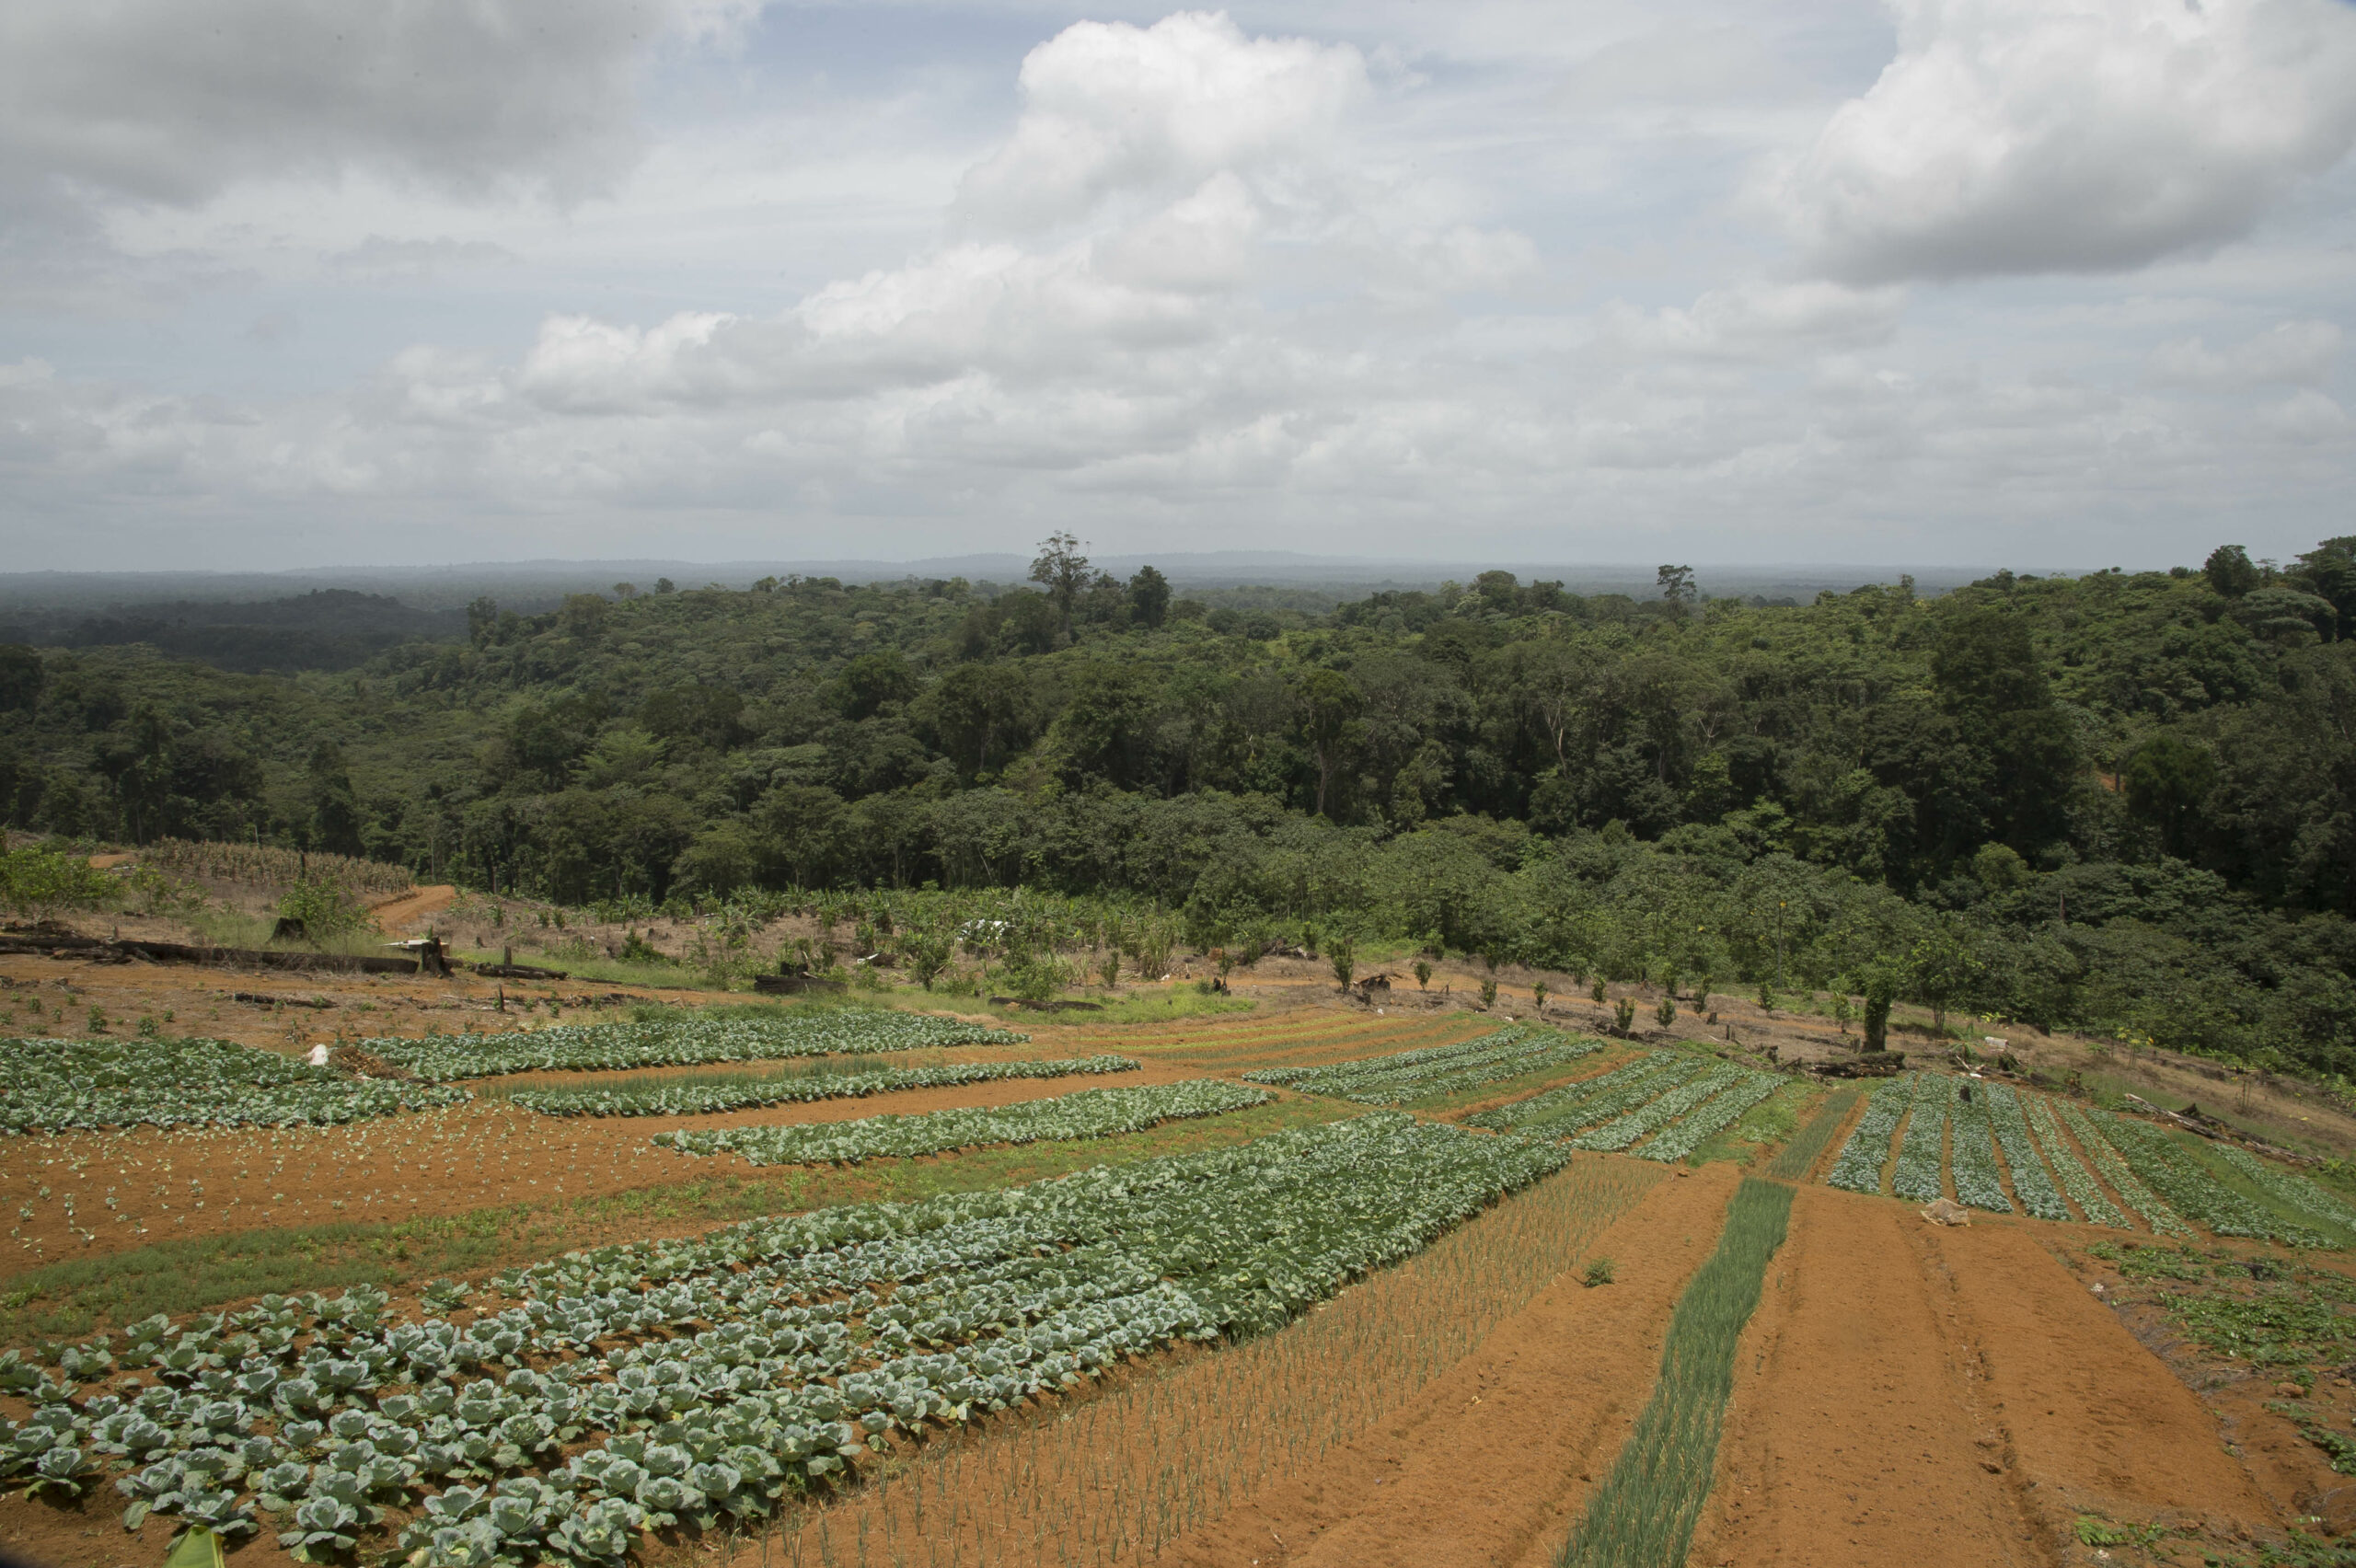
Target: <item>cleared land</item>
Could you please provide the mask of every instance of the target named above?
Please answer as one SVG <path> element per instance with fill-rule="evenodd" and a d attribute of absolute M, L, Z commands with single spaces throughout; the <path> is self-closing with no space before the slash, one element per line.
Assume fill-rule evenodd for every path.
<path fill-rule="evenodd" d="M 14 1227 L 0 1303 L 0 1412 L 12 1425 L 0 1548 L 54 1564 L 154 1564 L 190 1519 L 231 1525 L 236 1562 L 418 1553 L 428 1566 L 478 1549 L 586 1562 L 1555 1564 L 1558 1561 L 1735 1563 L 2256 1562 L 2293 1528 L 2356 1530 L 2355 1452 L 2350 1208 L 2315 1174 L 2021 1085 L 1927 1072 L 1865 1093 L 1783 1080 L 1729 1044 L 1605 1040 L 1464 1011 L 1300 1007 L 1138 1027 L 1040 1020 L 1015 1040 L 834 1015 L 826 1055 L 682 1056 L 669 1015 L 563 1009 L 645 1034 L 638 1066 L 456 1077 L 442 1048 L 382 1046 L 472 1098 L 322 1126 L 90 1128 L 0 1136 L 0 1193 Z M 478 1029 L 525 1020 L 479 1008 L 464 986 L 341 981 L 345 1039 L 384 1040 L 458 1000 Z M 1046 1137 L 836 1165 L 840 1150 L 905 1147 L 908 1117 L 1010 1108 Z M 1193 1079 L 1226 1086 L 1174 1119 L 1064 1114 L 1064 1096 L 1160 1095 Z M 356 1079 L 256 1075 L 271 1105 L 323 1105 Z M 693 1085 L 767 1101 L 693 1115 L 664 1111 Z M 1970 1224 L 1935 1227 L 1893 1191 L 1963 1200 Z M 768 1166 L 706 1138 L 683 1155 L 657 1135 L 749 1135 Z M 756 1088 L 837 1075 L 863 1091 L 812 1099 Z M 240 1057 L 205 1048 L 221 1103 L 237 1101 Z M 128 997 L 159 982 L 134 965 L 101 978 Z M 456 1042 L 491 1066 L 515 1041 Z M 295 1046 L 274 1008 L 258 1043 Z M 2335 1535 L 2302 1561 L 2349 1562 Z"/>

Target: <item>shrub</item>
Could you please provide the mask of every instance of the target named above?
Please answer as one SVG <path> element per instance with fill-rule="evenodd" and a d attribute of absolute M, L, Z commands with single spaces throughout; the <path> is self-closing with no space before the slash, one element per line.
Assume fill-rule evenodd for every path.
<path fill-rule="evenodd" d="M 1414 964 L 1414 973 L 1416 978 L 1419 990 L 1427 989 L 1429 978 L 1432 973 L 1432 964 L 1427 961 L 1420 959 Z"/>
<path fill-rule="evenodd" d="M 1776 994 L 1771 983 L 1762 980 L 1758 986 L 1757 997 L 1758 1004 L 1762 1010 L 1771 1013 L 1774 1010 L 1777 1001 Z"/>
<path fill-rule="evenodd" d="M 1659 1026 L 1666 1028 L 1672 1024 L 1677 1015 L 1677 1006 L 1672 997 L 1664 994 L 1654 1011 Z"/>
<path fill-rule="evenodd" d="M 1632 1031 L 1635 1009 L 1635 1004 L 1632 997 L 1621 997 L 1614 1003 L 1614 1009 L 1617 1032 L 1624 1036 Z"/>
<path fill-rule="evenodd" d="M 299 924 L 303 939 L 316 944 L 357 931 L 367 920 L 367 908 L 345 883 L 323 875 L 303 875 L 282 895 L 276 910 L 283 919 Z"/>
<path fill-rule="evenodd" d="M 1593 981 L 1589 990 L 1590 1000 L 1598 1005 L 1603 1004 L 1607 997 L 1606 982 L 1600 974 Z"/>
<path fill-rule="evenodd" d="M 1614 1283 L 1615 1273 L 1613 1261 L 1609 1257 L 1596 1257 L 1588 1262 L 1581 1276 L 1583 1285 L 1589 1289 Z"/>
<path fill-rule="evenodd" d="M 109 901 L 115 892 L 115 882 L 105 873 L 90 868 L 87 857 L 37 848 L 27 848 L 0 855 L 0 904 L 36 919 L 47 919 L 67 909 L 94 907 Z"/>
<path fill-rule="evenodd" d="M 1534 983 L 1532 989 L 1533 1002 L 1536 1009 L 1542 1011 L 1549 989 L 1543 980 Z"/>
<path fill-rule="evenodd" d="M 1888 1015 L 1896 990 L 1896 975 L 1888 966 L 1877 964 L 1869 968 L 1861 977 L 1863 981 L 1865 1047 L 1868 1052 L 1885 1050 Z"/>
<path fill-rule="evenodd" d="M 1484 977 L 1480 983 L 1481 1007 L 1485 1009 L 1495 1005 L 1497 990 L 1496 982 L 1492 977 Z"/>
<path fill-rule="evenodd" d="M 1350 985 L 1355 972 L 1354 945 L 1347 937 L 1338 934 L 1329 939 L 1327 945 L 1327 955 L 1332 969 L 1341 987 L 1346 990 Z"/>

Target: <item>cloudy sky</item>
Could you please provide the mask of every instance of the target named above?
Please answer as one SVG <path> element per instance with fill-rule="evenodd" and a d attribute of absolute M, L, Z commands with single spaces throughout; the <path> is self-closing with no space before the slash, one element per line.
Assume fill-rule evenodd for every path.
<path fill-rule="evenodd" d="M 686 0 L 12 0 L 0 24 L 0 568 L 257 567 L 572 557 L 890 558 L 1015 548 L 1067 527 L 1106 551 L 1274 548 L 1395 559 L 2138 566 L 2194 559 L 2223 539 L 2281 557 L 2355 527 L 2356 6 L 2348 0 L 1278 0 L 1217 12 L 1000 0 L 811 5 Z"/>

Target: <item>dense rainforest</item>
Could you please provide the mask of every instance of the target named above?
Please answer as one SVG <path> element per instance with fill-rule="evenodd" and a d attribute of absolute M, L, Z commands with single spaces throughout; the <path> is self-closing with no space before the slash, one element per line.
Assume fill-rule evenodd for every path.
<path fill-rule="evenodd" d="M 1176 912 L 1198 941 L 1301 923 L 1618 978 L 1664 969 L 1744 986 L 1890 986 L 1920 1001 L 2049 1027 L 2070 1023 L 2257 1061 L 2356 1073 L 2356 539 L 2334 539 L 2281 567 L 2225 546 L 2199 568 L 2043 579 L 2004 572 L 1934 599 L 1902 581 L 1787 606 L 1700 597 L 1686 569 L 1663 567 L 1658 597 L 1583 596 L 1498 571 L 1433 592 L 1386 592 L 1331 608 L 1206 606 L 1149 569 L 1117 581 L 1061 536 L 1045 544 L 1027 587 L 771 579 L 745 591 L 617 588 L 527 617 L 479 600 L 459 640 L 403 641 L 347 670 L 237 674 L 145 646 L 0 647 L 0 810 L 12 826 L 95 839 L 254 838 L 404 862 L 422 877 L 574 903 L 714 904 L 749 889 L 861 884 L 1035 887 L 1150 902 Z"/>

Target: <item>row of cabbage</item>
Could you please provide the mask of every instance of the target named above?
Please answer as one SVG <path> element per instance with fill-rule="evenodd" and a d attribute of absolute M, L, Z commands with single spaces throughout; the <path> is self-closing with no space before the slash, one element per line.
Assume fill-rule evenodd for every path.
<path fill-rule="evenodd" d="M 1549 1090 L 1515 1102 L 1465 1117 L 1465 1124 L 1500 1131 L 1521 1131 L 1551 1137 L 1567 1137 L 1616 1118 L 1701 1074 L 1706 1066 L 1703 1058 L 1659 1049 L 1599 1077 Z"/>
<path fill-rule="evenodd" d="M 275 1126 L 344 1123 L 451 1104 L 469 1098 L 463 1089 L 358 1078 L 294 1058 L 223 1040 L 196 1038 L 87 1039 L 0 1038 L 0 1130 L 11 1133 L 195 1124 Z"/>
<path fill-rule="evenodd" d="M 1666 1161 L 1683 1158 L 1773 1092 L 1785 1081 L 1778 1077 L 1684 1053 L 1661 1050 L 1593 1078 L 1563 1086 L 1466 1118 L 1467 1124 L 1572 1140 L 1575 1147 L 1596 1150 L 1634 1150 L 1640 1157 Z"/>
<path fill-rule="evenodd" d="M 1212 1116 L 1264 1103 L 1272 1097 L 1264 1090 L 1208 1078 L 1169 1084 L 1080 1091 L 995 1108 L 953 1108 L 919 1114 L 886 1114 L 842 1122 L 676 1131 L 655 1134 L 654 1143 L 691 1155 L 736 1154 L 754 1165 L 856 1163 L 877 1158 L 908 1158 L 993 1145 L 1017 1145 L 1046 1140 L 1095 1138 L 1138 1131 L 1165 1121 Z"/>
<path fill-rule="evenodd" d="M 1960 1203 L 1993 1212 L 2021 1212 L 2051 1221 L 2073 1219 L 2072 1205 L 2091 1223 L 2129 1228 L 2137 1216 L 2157 1233 L 2190 1237 L 2189 1217 L 2220 1235 L 2268 1239 L 2303 1247 L 2334 1245 L 2327 1232 L 2244 1196 L 2212 1173 L 2187 1145 L 2150 1124 L 2038 1096 L 2023 1096 L 2009 1085 L 1916 1072 L 1880 1085 L 1826 1179 L 1828 1184 L 1872 1193 L 1882 1191 L 1882 1170 L 1902 1118 L 1889 1188 L 1898 1196 L 1926 1204 L 1946 1194 L 1945 1176 Z M 2291 1213 L 2356 1235 L 2356 1211 L 2306 1180 L 2221 1144 L 2212 1152 Z"/>
<path fill-rule="evenodd" d="M 1709 1137 L 1735 1123 L 1750 1110 L 1782 1088 L 1787 1080 L 1768 1073 L 1744 1070 L 1698 1108 L 1634 1150 L 1638 1157 L 1665 1162 L 1685 1158 Z"/>
<path fill-rule="evenodd" d="M 471 1319 L 388 1316 L 382 1292 L 268 1298 L 245 1311 L 137 1324 L 124 1338 L 0 1355 L 0 1389 L 32 1407 L 25 1422 L 0 1424 L 0 1477 L 68 1493 L 113 1482 L 133 1525 L 153 1512 L 239 1536 L 269 1524 L 298 1556 L 374 1550 L 387 1507 L 413 1513 L 397 1545 L 417 1567 L 500 1562 L 619 1562 L 645 1530 L 761 1518 L 785 1496 L 831 1483 L 886 1434 L 965 1421 L 1076 1384 L 1154 1346 L 1272 1329 L 1366 1271 L 1415 1253 L 1449 1227 L 1562 1165 L 1559 1147 L 1377 1114 L 1276 1135 L 1230 1149 L 1102 1169 L 1024 1186 L 761 1219 L 703 1235 L 574 1253 L 490 1281 Z"/>
<path fill-rule="evenodd" d="M 691 1012 L 641 1021 L 566 1024 L 501 1033 L 373 1038 L 357 1042 L 362 1048 L 425 1079 L 441 1082 L 530 1071 L 634 1069 L 845 1054 L 876 1054 L 947 1047 L 1027 1043 L 1028 1035 L 946 1018 L 866 1007 L 781 1007 L 760 1013 L 712 1016 Z"/>
<path fill-rule="evenodd" d="M 1257 1069 L 1242 1075 L 1250 1082 L 1287 1086 L 1301 1092 L 1343 1098 L 1368 1104 L 1396 1105 L 1471 1089 L 1575 1061 L 1601 1048 L 1600 1041 L 1575 1039 L 1542 1026 L 1516 1025 L 1454 1044 L 1425 1048 L 1323 1066 L 1282 1066 Z"/>
<path fill-rule="evenodd" d="M 857 1071 L 744 1076 L 719 1081 L 656 1078 L 515 1091 L 506 1097 L 511 1103 L 550 1116 L 664 1116 L 716 1113 L 766 1106 L 1003 1080 L 1108 1075 L 1139 1070 L 1138 1061 L 1114 1054 L 1084 1057 L 940 1065 L 911 1067 L 864 1067 Z"/>

